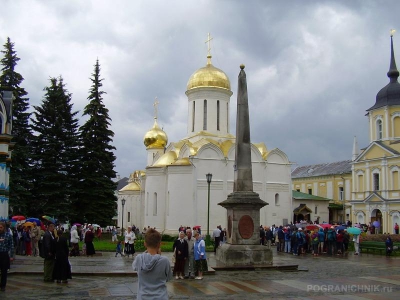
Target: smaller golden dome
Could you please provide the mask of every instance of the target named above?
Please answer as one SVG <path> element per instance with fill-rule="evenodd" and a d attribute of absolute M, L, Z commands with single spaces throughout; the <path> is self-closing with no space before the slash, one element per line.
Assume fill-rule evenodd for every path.
<path fill-rule="evenodd" d="M 230 87 L 230 82 L 228 76 L 221 70 L 215 67 L 211 63 L 211 57 L 209 54 L 207 65 L 204 67 L 199 69 L 192 74 L 187 84 L 187 90 L 189 90 L 200 87 L 213 87 L 225 89 L 230 90 L 231 86 Z"/>
<path fill-rule="evenodd" d="M 165 148 L 168 142 L 168 138 L 166 133 L 159 127 L 157 123 L 157 119 L 156 118 L 153 127 L 145 134 L 144 139 L 144 144 L 147 148 L 148 149 L 156 149 Z"/>

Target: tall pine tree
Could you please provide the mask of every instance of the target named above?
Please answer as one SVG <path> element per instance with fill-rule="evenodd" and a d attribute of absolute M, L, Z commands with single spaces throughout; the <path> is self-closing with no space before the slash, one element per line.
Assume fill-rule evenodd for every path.
<path fill-rule="evenodd" d="M 32 136 L 29 124 L 30 113 L 28 112 L 29 106 L 29 98 L 27 98 L 27 92 L 20 86 L 24 78 L 15 69 L 19 59 L 14 49 L 14 44 L 7 37 L 7 41 L 4 45 L 4 50 L 0 51 L 5 55 L 1 60 L 2 70 L 0 77 L 0 90 L 13 92 L 15 98 L 13 103 L 12 120 L 12 133 L 13 137 L 12 142 L 15 144 L 12 155 L 12 161 L 10 173 L 10 206 L 13 210 L 13 214 L 28 214 L 31 197 L 32 177 L 33 175 L 30 160 L 31 155 L 30 150 L 30 145 Z"/>
<path fill-rule="evenodd" d="M 84 110 L 83 116 L 87 116 L 88 120 L 80 127 L 80 132 L 82 144 L 80 184 L 80 195 L 77 210 L 79 207 L 80 216 L 79 220 L 82 221 L 97 223 L 103 226 L 111 224 L 111 219 L 116 213 L 116 198 L 115 194 L 116 186 L 112 179 L 116 177 L 116 173 L 114 169 L 115 156 L 112 151 L 116 149 L 112 145 L 114 133 L 109 128 L 111 119 L 108 114 L 108 110 L 103 103 L 102 95 L 106 93 L 101 90 L 103 79 L 100 79 L 100 67 L 98 59 L 94 67 L 94 72 L 91 77 L 92 85 L 90 89 L 88 98 L 89 102 Z"/>
<path fill-rule="evenodd" d="M 77 217 L 74 210 L 77 194 L 77 178 L 79 171 L 79 141 L 77 113 L 72 111 L 71 94 L 66 90 L 62 78 L 50 78 L 50 86 L 44 89 L 45 93 L 41 106 L 34 106 L 32 122 L 32 128 L 35 134 L 33 143 L 35 175 L 32 209 L 32 215 L 39 215 L 46 214 L 60 219 L 60 221 L 67 220 L 72 220 Z"/>

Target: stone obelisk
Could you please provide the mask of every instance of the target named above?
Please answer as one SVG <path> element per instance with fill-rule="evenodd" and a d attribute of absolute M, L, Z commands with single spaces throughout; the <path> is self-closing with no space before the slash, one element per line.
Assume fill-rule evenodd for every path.
<path fill-rule="evenodd" d="M 259 242 L 260 209 L 269 203 L 260 199 L 259 195 L 253 191 L 250 130 L 247 85 L 246 74 L 244 70 L 244 65 L 240 65 L 241 70 L 238 77 L 238 87 L 237 108 L 235 162 L 234 186 L 233 193 L 230 194 L 226 200 L 218 204 L 227 209 L 227 242 L 217 249 L 216 257 L 218 261 L 228 266 L 267 264 L 272 264 L 272 251 L 263 246 Z"/>

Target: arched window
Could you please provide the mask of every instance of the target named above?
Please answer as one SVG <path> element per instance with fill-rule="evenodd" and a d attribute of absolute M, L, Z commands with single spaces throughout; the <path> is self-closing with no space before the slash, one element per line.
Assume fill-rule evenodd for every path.
<path fill-rule="evenodd" d="M 376 171 L 372 174 L 373 178 L 372 177 L 373 181 L 373 189 L 371 190 L 375 191 L 379 191 L 380 189 L 380 175 L 378 171 Z"/>
<path fill-rule="evenodd" d="M 204 100 L 203 118 L 203 130 L 207 130 L 207 100 Z"/>
<path fill-rule="evenodd" d="M 399 188 L 399 172 L 396 170 L 392 172 L 392 189 L 394 190 L 398 190 Z"/>
<path fill-rule="evenodd" d="M 376 132 L 377 140 L 381 140 L 382 138 L 382 120 L 380 119 L 379 118 L 376 122 Z"/>
<path fill-rule="evenodd" d="M 364 178 L 363 174 L 359 174 L 357 177 L 358 181 L 358 192 L 364 192 Z"/>
<path fill-rule="evenodd" d="M 157 216 L 157 193 L 154 193 L 153 204 L 153 216 Z"/>
<path fill-rule="evenodd" d="M 221 101 L 217 100 L 217 129 L 219 132 L 220 128 L 220 102 Z"/>
<path fill-rule="evenodd" d="M 195 126 L 195 101 L 193 101 L 192 117 L 192 132 L 194 132 Z"/>
<path fill-rule="evenodd" d="M 393 119 L 393 128 L 394 134 L 393 132 L 393 137 L 398 138 L 400 137 L 400 117 L 398 116 Z"/>
<path fill-rule="evenodd" d="M 275 206 L 279 206 L 280 205 L 279 200 L 279 195 L 277 192 L 275 195 Z"/>

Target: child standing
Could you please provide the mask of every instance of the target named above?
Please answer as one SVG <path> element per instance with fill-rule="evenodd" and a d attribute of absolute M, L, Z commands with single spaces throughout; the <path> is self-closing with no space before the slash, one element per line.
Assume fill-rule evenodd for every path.
<path fill-rule="evenodd" d="M 122 252 L 122 246 L 121 241 L 118 241 L 117 244 L 116 248 L 116 252 L 115 256 L 116 258 L 118 254 L 120 254 L 122 258 L 124 256 Z"/>
<path fill-rule="evenodd" d="M 148 249 L 143 253 L 138 255 L 135 259 L 132 265 L 134 271 L 136 271 L 138 276 L 138 289 L 137 298 L 138 300 L 145 299 L 168 299 L 168 294 L 166 284 L 166 282 L 172 279 L 172 272 L 169 260 L 165 257 L 160 255 L 161 253 L 161 236 L 159 232 L 151 228 L 146 231 L 144 245 Z"/>

